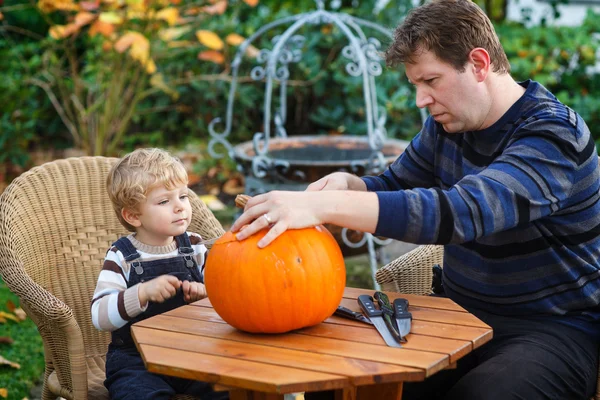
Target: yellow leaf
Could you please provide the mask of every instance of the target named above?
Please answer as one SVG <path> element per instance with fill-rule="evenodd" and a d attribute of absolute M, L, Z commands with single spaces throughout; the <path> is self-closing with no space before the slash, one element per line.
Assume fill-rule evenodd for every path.
<path fill-rule="evenodd" d="M 179 93 L 165 83 L 163 75 L 160 73 L 156 73 L 151 77 L 150 82 L 152 86 L 157 88 L 169 95 L 173 100 L 177 100 L 179 96 Z"/>
<path fill-rule="evenodd" d="M 99 15 L 99 19 L 100 21 L 108 23 L 118 25 L 116 24 L 120 24 L 123 22 L 123 18 L 115 12 L 104 12 Z"/>
<path fill-rule="evenodd" d="M 159 38 L 164 41 L 170 41 L 180 37 L 185 34 L 191 30 L 191 27 L 180 27 L 178 28 L 169 28 L 160 30 L 158 33 Z"/>
<path fill-rule="evenodd" d="M 172 41 L 168 43 L 168 47 L 171 48 L 178 48 L 191 47 L 195 46 L 195 42 L 184 40 L 180 41 Z"/>
<path fill-rule="evenodd" d="M 259 0 L 243 0 L 245 3 L 252 7 L 254 7 L 258 4 Z"/>
<path fill-rule="evenodd" d="M 197 57 L 201 60 L 209 61 L 218 64 L 223 64 L 225 60 L 224 55 L 221 53 L 217 51 L 213 50 L 209 50 L 201 52 L 200 52 Z"/>
<path fill-rule="evenodd" d="M 224 13 L 226 11 L 228 3 L 227 0 L 221 0 L 212 5 L 202 7 L 202 11 L 208 14 L 215 15 L 220 15 Z"/>
<path fill-rule="evenodd" d="M 15 322 L 19 322 L 18 318 L 14 315 L 3 311 L 0 311 L 0 317 L 2 317 L 5 319 L 9 319 Z"/>
<path fill-rule="evenodd" d="M 149 59 L 146 63 L 145 65 L 146 71 L 149 74 L 153 74 L 155 73 L 157 69 L 156 65 L 152 59 Z"/>
<path fill-rule="evenodd" d="M 16 369 L 20 369 L 20 364 L 10 361 L 6 359 L 0 355 L 0 365 L 8 365 Z"/>
<path fill-rule="evenodd" d="M 195 32 L 200 43 L 211 49 L 216 50 L 222 50 L 224 46 L 223 41 L 214 32 L 206 30 L 199 30 Z"/>
<path fill-rule="evenodd" d="M 156 13 L 156 18 L 159 19 L 167 21 L 167 23 L 171 26 L 172 26 L 178 21 L 179 17 L 179 10 L 173 7 L 169 7 L 167 8 L 162 9 Z"/>
<path fill-rule="evenodd" d="M 8 390 L 5 388 L 0 388 L 0 397 L 7 398 L 8 396 Z"/>
<path fill-rule="evenodd" d="M 245 38 L 240 35 L 236 33 L 231 33 L 226 37 L 225 41 L 229 44 L 234 46 L 238 46 L 242 44 L 245 39 Z"/>

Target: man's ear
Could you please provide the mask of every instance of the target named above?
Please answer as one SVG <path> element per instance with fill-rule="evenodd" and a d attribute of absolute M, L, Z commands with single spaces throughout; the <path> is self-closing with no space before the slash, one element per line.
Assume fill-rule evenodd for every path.
<path fill-rule="evenodd" d="M 121 211 L 121 215 L 126 222 L 132 226 L 137 228 L 137 227 L 141 226 L 141 222 L 139 218 L 139 214 L 135 211 L 129 209 L 123 208 Z"/>
<path fill-rule="evenodd" d="M 485 80 L 491 69 L 491 63 L 489 53 L 483 48 L 478 47 L 472 50 L 469 54 L 469 60 L 471 64 L 472 69 L 477 81 L 481 82 Z"/>

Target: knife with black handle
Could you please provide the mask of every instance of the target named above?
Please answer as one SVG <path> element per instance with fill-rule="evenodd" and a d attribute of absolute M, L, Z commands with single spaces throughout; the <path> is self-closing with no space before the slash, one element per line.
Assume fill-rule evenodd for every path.
<path fill-rule="evenodd" d="M 393 347 L 402 347 L 398 341 L 394 337 L 386 325 L 383 318 L 383 312 L 375 307 L 372 296 L 367 295 L 358 295 L 358 304 L 365 314 L 371 321 L 388 346 Z"/>
<path fill-rule="evenodd" d="M 412 314 L 408 310 L 408 300 L 402 298 L 398 298 L 393 301 L 394 312 L 394 316 L 398 327 L 398 330 L 403 342 L 407 342 L 405 336 L 409 333 L 411 328 Z"/>
<path fill-rule="evenodd" d="M 364 315 L 360 312 L 353 311 L 347 308 L 342 306 L 338 306 L 338 307 L 334 313 L 334 315 L 354 320 L 373 325 L 373 323 Z"/>
<path fill-rule="evenodd" d="M 394 310 L 388 296 L 384 292 L 376 291 L 373 296 L 383 314 L 382 316 L 385 323 L 389 331 L 396 341 L 400 342 L 402 341 L 402 337 L 399 332 L 394 317 Z"/>

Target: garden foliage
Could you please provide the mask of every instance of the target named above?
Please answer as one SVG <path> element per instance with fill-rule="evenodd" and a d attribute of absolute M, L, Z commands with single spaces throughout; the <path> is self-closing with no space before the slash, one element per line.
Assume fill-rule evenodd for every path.
<path fill-rule="evenodd" d="M 27 152 L 33 145 L 62 146 L 74 145 L 90 154 L 114 154 L 138 145 L 180 145 L 193 140 L 208 140 L 208 123 L 216 117 L 224 117 L 231 78 L 231 63 L 240 43 L 266 24 L 283 17 L 316 9 L 314 0 L 206 0 L 198 2 L 179 0 L 95 0 L 78 2 L 74 0 L 41 0 L 33 5 L 23 0 L 15 0 L 1 5 L 0 60 L 5 78 L 0 84 L 0 102 L 4 108 L 0 122 L 0 162 L 27 164 Z M 509 56 L 516 80 L 536 79 L 582 115 L 592 130 L 596 140 L 600 140 L 600 90 L 598 86 L 598 70 L 590 68 L 598 62 L 598 15 L 590 13 L 582 27 L 526 26 L 502 20 L 504 1 L 479 1 L 484 6 L 497 5 L 493 12 L 497 30 Z M 306 37 L 301 61 L 290 66 L 286 127 L 288 134 L 343 134 L 365 135 L 364 104 L 361 80 L 350 76 L 345 69 L 347 61 L 340 53 L 347 42 L 341 31 L 332 25 L 306 26 L 299 33 Z M 229 140 L 234 144 L 251 139 L 254 133 L 263 129 L 264 82 L 253 81 L 248 75 L 260 49 L 272 47 L 271 39 L 284 30 L 275 30 L 254 42 L 246 53 L 234 104 L 233 129 Z M 387 70 L 376 79 L 378 103 L 387 113 L 387 132 L 392 137 L 410 139 L 418 130 L 421 122 L 420 115 L 414 104 L 414 92 L 401 71 Z M 323 1 L 326 6 L 392 28 L 404 17 L 412 1 Z M 384 36 L 374 35 L 382 41 L 382 51 L 389 42 Z"/>

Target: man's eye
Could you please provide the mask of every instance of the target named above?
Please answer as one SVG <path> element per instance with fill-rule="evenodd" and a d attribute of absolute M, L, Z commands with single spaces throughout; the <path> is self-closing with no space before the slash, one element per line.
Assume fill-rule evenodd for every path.
<path fill-rule="evenodd" d="M 425 80 L 426 83 L 428 84 L 432 84 L 437 78 L 433 78 Z"/>

